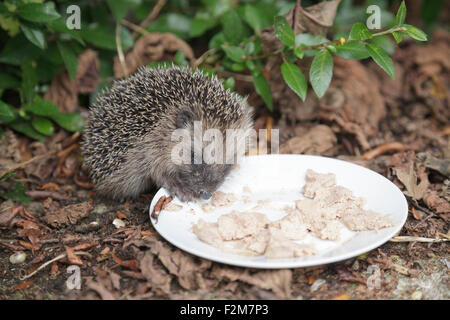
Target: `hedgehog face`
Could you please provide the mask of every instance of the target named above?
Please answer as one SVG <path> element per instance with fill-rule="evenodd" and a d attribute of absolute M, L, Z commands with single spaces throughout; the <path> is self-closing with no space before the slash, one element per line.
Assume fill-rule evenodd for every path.
<path fill-rule="evenodd" d="M 187 200 L 197 197 L 208 200 L 222 183 L 231 170 L 233 165 L 225 159 L 225 152 L 223 148 L 225 143 L 221 138 L 212 140 L 204 139 L 204 132 L 208 129 L 215 129 L 210 123 L 203 121 L 198 121 L 202 118 L 195 112 L 195 108 L 183 108 L 177 115 L 175 124 L 177 129 L 185 129 L 189 133 L 186 140 L 182 142 L 184 155 L 189 155 L 190 151 L 190 158 L 184 158 L 184 163 L 174 165 L 172 180 L 174 177 L 174 187 L 170 191 Z M 200 131 L 197 130 L 200 126 Z M 223 132 L 223 129 L 218 131 Z"/>
<path fill-rule="evenodd" d="M 198 197 L 204 199 L 209 199 L 212 195 L 223 182 L 232 169 L 233 165 L 229 164 L 209 164 L 203 163 L 197 164 L 194 160 L 194 152 L 192 152 L 191 157 L 192 160 L 190 164 L 186 164 L 178 166 L 176 171 L 175 178 L 178 184 L 182 185 L 185 193 L 189 193 L 194 197 Z"/>

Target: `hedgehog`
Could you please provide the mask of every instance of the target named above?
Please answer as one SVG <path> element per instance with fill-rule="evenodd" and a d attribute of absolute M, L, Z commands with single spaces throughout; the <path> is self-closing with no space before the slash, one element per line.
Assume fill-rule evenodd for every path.
<path fill-rule="evenodd" d="M 84 162 L 83 167 L 88 173 L 95 187 L 97 194 L 122 201 L 135 198 L 155 186 L 165 188 L 171 195 L 176 196 L 182 201 L 189 201 L 200 198 L 209 199 L 214 191 L 222 184 L 240 156 L 248 150 L 248 143 L 253 125 L 252 108 L 247 104 L 246 99 L 224 87 L 221 81 L 215 76 L 209 76 L 201 71 L 172 66 L 154 68 L 142 67 L 127 79 L 115 81 L 110 88 L 101 93 L 90 109 L 81 144 Z M 214 129 L 225 137 L 230 128 L 240 133 L 233 137 L 245 149 L 232 147 L 215 137 L 209 141 L 203 141 L 201 134 L 210 129 Z M 201 157 L 207 144 L 213 149 L 220 161 L 210 162 L 202 161 Z M 174 139 L 174 132 L 183 132 L 185 139 Z M 185 161 L 174 161 L 174 154 Z M 197 123 L 201 131 L 195 130 Z"/>

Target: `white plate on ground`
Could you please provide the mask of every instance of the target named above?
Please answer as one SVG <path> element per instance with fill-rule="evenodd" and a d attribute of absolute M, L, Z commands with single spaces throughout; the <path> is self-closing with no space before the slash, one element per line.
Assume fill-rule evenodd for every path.
<path fill-rule="evenodd" d="M 175 246 L 194 255 L 214 261 L 237 266 L 268 269 L 305 267 L 331 263 L 357 256 L 380 246 L 394 236 L 404 225 L 408 212 L 407 202 L 402 192 L 390 181 L 376 172 L 349 162 L 325 157 L 301 155 L 262 155 L 244 157 L 237 170 L 232 171 L 219 190 L 228 193 L 233 193 L 238 199 L 233 205 L 225 208 L 219 208 L 209 214 L 202 211 L 201 206 L 208 201 L 202 200 L 182 204 L 177 197 L 171 202 L 183 205 L 183 209 L 176 211 L 162 210 L 156 224 L 154 219 L 150 217 L 153 225 L 160 235 Z M 395 226 L 374 231 L 353 232 L 343 227 L 339 241 L 322 240 L 311 235 L 298 243 L 313 243 L 317 250 L 317 255 L 296 258 L 270 259 L 263 256 L 248 256 L 226 253 L 199 240 L 191 231 L 192 225 L 201 218 L 208 222 L 216 222 L 219 216 L 235 210 L 244 212 L 253 208 L 259 200 L 269 200 L 271 205 L 256 211 L 266 214 L 269 220 L 278 220 L 287 214 L 282 209 L 287 205 L 294 207 L 294 200 L 303 199 L 301 189 L 305 182 L 305 173 L 308 168 L 320 173 L 332 173 L 336 175 L 337 184 L 350 189 L 354 195 L 366 199 L 365 209 L 370 209 L 390 217 L 394 222 Z M 150 214 L 159 197 L 168 195 L 168 191 L 162 188 L 156 194 L 151 203 Z M 251 198 L 251 203 L 245 203 L 242 198 Z M 247 186 L 251 191 L 251 195 L 243 190 Z"/>

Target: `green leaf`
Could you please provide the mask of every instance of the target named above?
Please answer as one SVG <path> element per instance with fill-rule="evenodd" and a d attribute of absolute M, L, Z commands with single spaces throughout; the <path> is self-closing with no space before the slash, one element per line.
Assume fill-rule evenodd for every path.
<path fill-rule="evenodd" d="M 31 61 L 26 59 L 22 66 L 22 94 L 24 102 L 28 103 L 32 101 L 34 97 L 35 93 L 35 87 L 37 83 L 37 78 L 36 71 Z"/>
<path fill-rule="evenodd" d="M 30 200 L 28 196 L 25 193 L 23 185 L 21 182 L 17 182 L 13 191 L 5 193 L 0 193 L 0 197 L 4 199 L 11 199 L 11 200 L 20 202 L 24 204 L 28 203 Z"/>
<path fill-rule="evenodd" d="M 0 73 L 0 90 L 5 89 L 15 88 L 16 89 L 20 87 L 20 81 L 14 76 L 10 74 L 5 72 L 6 73 Z"/>
<path fill-rule="evenodd" d="M 41 55 L 43 51 L 26 39 L 23 34 L 18 34 L 18 35 L 8 40 L 3 48 L 0 53 L 0 62 L 3 63 L 21 66 L 26 58 L 32 60 L 36 58 Z"/>
<path fill-rule="evenodd" d="M 271 90 L 269 85 L 266 79 L 262 73 L 258 71 L 256 73 L 256 71 L 252 73 L 252 77 L 253 79 L 256 92 L 262 97 L 267 106 L 270 111 L 273 111 L 273 104 Z"/>
<path fill-rule="evenodd" d="M 328 41 L 329 40 L 321 35 L 314 35 L 306 33 L 300 33 L 295 36 L 295 44 L 298 46 L 303 46 L 301 45 L 308 46 L 312 46 L 328 42 Z"/>
<path fill-rule="evenodd" d="M 23 120 L 17 120 L 8 124 L 12 129 L 34 139 L 38 140 L 42 142 L 45 141 L 45 136 L 36 131 L 30 123 Z"/>
<path fill-rule="evenodd" d="M 179 66 L 182 66 L 187 65 L 186 56 L 185 54 L 182 50 L 178 50 L 175 55 L 174 58 L 174 63 Z"/>
<path fill-rule="evenodd" d="M 212 20 L 208 19 L 199 18 L 195 18 L 191 20 L 189 35 L 191 37 L 198 37 L 202 35 L 208 30 L 212 28 L 216 25 L 216 22 Z"/>
<path fill-rule="evenodd" d="M 51 31 L 59 33 L 63 33 L 67 34 L 71 37 L 79 42 L 80 44 L 85 45 L 85 43 L 81 36 L 81 31 L 77 30 L 73 30 L 68 28 L 65 21 L 61 18 L 57 19 L 47 23 L 47 25 Z"/>
<path fill-rule="evenodd" d="M 333 72 L 333 60 L 331 55 L 329 51 L 325 49 L 320 51 L 314 58 L 310 70 L 310 81 L 314 91 L 315 91 L 316 95 L 320 98 L 324 95 L 330 84 Z"/>
<path fill-rule="evenodd" d="M 26 20 L 34 22 L 47 22 L 58 19 L 61 15 L 55 10 L 55 6 L 53 2 L 46 2 L 44 3 L 31 3 L 20 5 L 17 10 L 20 17 Z"/>
<path fill-rule="evenodd" d="M 42 99 L 40 96 L 36 96 L 33 102 L 29 104 L 24 105 L 24 109 L 33 113 L 40 116 L 51 116 L 56 115 L 60 113 L 58 106 L 54 103 L 53 102 Z"/>
<path fill-rule="evenodd" d="M 362 42 L 353 41 L 355 42 L 347 42 L 342 45 L 337 46 L 337 50 L 336 54 L 341 57 L 345 59 L 364 59 L 369 57 L 369 55 L 365 46 Z"/>
<path fill-rule="evenodd" d="M 388 35 L 384 35 L 380 36 L 374 37 L 369 40 L 368 40 L 370 44 L 373 44 L 379 47 L 380 47 L 387 52 L 388 55 L 390 55 L 394 54 L 395 50 L 395 48 L 391 39 Z"/>
<path fill-rule="evenodd" d="M 77 72 L 78 63 L 77 58 L 72 48 L 67 44 L 63 42 L 59 41 L 57 41 L 57 46 L 65 65 L 69 73 L 71 79 L 74 80 L 76 76 Z"/>
<path fill-rule="evenodd" d="M 120 22 L 123 19 L 130 9 L 133 9 L 140 5 L 141 1 L 139 0 L 106 0 L 107 3 L 116 21 L 116 22 Z"/>
<path fill-rule="evenodd" d="M 244 14 L 244 19 L 258 34 L 265 26 L 265 22 L 263 17 L 257 7 L 253 5 L 245 5 Z"/>
<path fill-rule="evenodd" d="M 147 31 L 154 32 L 168 32 L 173 33 L 179 37 L 185 39 L 189 37 L 191 23 L 191 19 L 184 15 L 176 13 L 168 13 L 162 15 L 156 20 L 151 23 L 146 29 Z"/>
<path fill-rule="evenodd" d="M 326 48 L 329 52 L 330 50 L 330 53 L 334 54 L 337 53 L 337 50 L 335 46 L 331 44 L 330 44 L 326 46 Z"/>
<path fill-rule="evenodd" d="M 394 73 L 394 65 L 392 60 L 386 52 L 382 48 L 377 46 L 373 44 L 366 44 L 366 48 L 367 48 L 369 54 L 378 65 L 379 65 L 393 80 L 395 76 Z"/>
<path fill-rule="evenodd" d="M 210 49 L 216 48 L 220 48 L 226 41 L 225 37 L 223 33 L 224 32 L 220 32 L 218 33 L 217 33 L 209 40 L 208 47 Z"/>
<path fill-rule="evenodd" d="M 16 174 L 16 173 L 15 171 L 11 171 L 11 172 L 6 173 L 4 176 L 0 177 L 0 181 L 1 181 L 10 177 Z"/>
<path fill-rule="evenodd" d="M 67 130 L 73 132 L 82 131 L 82 130 L 84 126 L 84 121 L 83 117 L 79 114 L 75 113 L 61 113 L 57 114 L 51 115 L 52 120 L 54 120 L 58 125 Z"/>
<path fill-rule="evenodd" d="M 304 50 L 303 52 L 302 48 L 298 47 L 294 49 L 294 53 L 297 58 L 302 59 L 303 59 L 304 55 Z"/>
<path fill-rule="evenodd" d="M 16 109 L 12 106 L 0 100 L 0 122 L 4 123 L 8 123 L 14 121 L 17 117 L 17 113 Z"/>
<path fill-rule="evenodd" d="M 281 72 L 284 80 L 291 89 L 305 102 L 307 90 L 307 82 L 305 77 L 298 66 L 292 63 L 288 62 L 284 62 L 281 66 Z"/>
<path fill-rule="evenodd" d="M 406 31 L 401 31 L 406 34 L 412 38 L 419 41 L 427 41 L 427 35 L 421 30 L 411 25 L 405 24 L 404 24 L 401 26 L 406 28 Z"/>
<path fill-rule="evenodd" d="M 231 70 L 236 72 L 240 72 L 245 70 L 246 66 L 246 64 L 242 63 L 232 63 L 230 67 Z"/>
<path fill-rule="evenodd" d="M 396 42 L 399 43 L 403 40 L 402 36 L 400 32 L 393 32 L 392 35 Z"/>
<path fill-rule="evenodd" d="M 427 26 L 435 22 L 440 13 L 441 13 L 444 2 L 444 0 L 434 0 L 432 1 L 422 1 L 422 5 L 420 11 L 421 16 L 423 21 L 424 21 Z"/>
<path fill-rule="evenodd" d="M 293 31 L 289 24 L 284 16 L 276 16 L 274 20 L 274 31 L 277 38 L 285 45 L 291 47 L 295 46 L 295 36 Z"/>
<path fill-rule="evenodd" d="M 95 24 L 92 24 L 87 27 L 83 27 L 81 31 L 81 35 L 85 41 L 97 47 L 104 49 L 112 50 L 116 51 L 115 29 L 108 26 Z M 120 37 L 123 51 L 125 51 L 131 48 L 134 42 L 132 37 L 128 30 L 124 27 L 120 27 Z"/>
<path fill-rule="evenodd" d="M 221 22 L 222 22 L 223 32 L 226 38 L 230 43 L 235 44 L 239 43 L 242 38 L 243 38 L 244 34 L 244 27 L 240 18 L 238 14 L 234 11 L 229 11 L 223 15 Z"/>
<path fill-rule="evenodd" d="M 275 12 L 273 4 L 271 4 L 260 1 L 255 3 L 245 5 L 243 11 L 243 17 L 244 21 L 253 28 L 258 35 L 264 28 L 272 26 Z"/>
<path fill-rule="evenodd" d="M 37 118 L 32 120 L 32 125 L 34 129 L 40 133 L 41 133 L 48 136 L 52 135 L 54 132 L 54 127 L 53 123 L 49 120 L 45 118 Z"/>
<path fill-rule="evenodd" d="M 364 40 L 368 39 L 372 37 L 372 35 L 365 25 L 359 21 L 352 26 L 351 32 L 350 30 L 349 40 Z"/>
<path fill-rule="evenodd" d="M 251 60 L 246 60 L 245 63 L 246 67 L 250 70 L 254 70 L 256 67 L 255 63 Z"/>
<path fill-rule="evenodd" d="M 221 46 L 221 47 L 225 52 L 228 57 L 232 60 L 236 62 L 243 62 L 243 58 L 245 55 L 245 53 L 243 49 L 239 47 L 224 45 Z"/>
<path fill-rule="evenodd" d="M 41 29 L 26 23 L 22 22 L 20 26 L 21 29 L 27 39 L 32 43 L 38 47 L 42 49 L 45 49 L 47 45 L 46 42 L 45 36 Z"/>
<path fill-rule="evenodd" d="M 224 81 L 224 87 L 225 89 L 229 89 L 230 91 L 234 91 L 235 85 L 235 79 L 232 77 L 230 77 Z"/>
<path fill-rule="evenodd" d="M 397 25 L 401 25 L 404 23 L 406 15 L 406 8 L 405 1 L 402 1 L 400 6 L 397 12 L 396 17 L 396 21 Z"/>

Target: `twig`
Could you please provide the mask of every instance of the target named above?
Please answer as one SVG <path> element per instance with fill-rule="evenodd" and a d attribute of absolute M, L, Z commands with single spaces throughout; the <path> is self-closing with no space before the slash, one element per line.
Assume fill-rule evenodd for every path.
<path fill-rule="evenodd" d="M 125 61 L 124 52 L 123 54 L 122 46 L 120 38 L 120 25 L 118 22 L 116 25 L 116 33 L 115 38 L 118 55 L 118 56 L 122 70 L 124 76 L 125 78 L 128 74 L 128 70 Z"/>
<path fill-rule="evenodd" d="M 41 155 L 36 156 L 28 160 L 18 164 L 13 165 L 4 170 L 0 172 L 0 177 L 2 177 L 8 173 L 14 171 L 14 170 L 22 168 L 31 163 L 35 161 L 47 158 L 52 156 L 57 152 L 52 152 L 52 153 Z"/>
<path fill-rule="evenodd" d="M 400 31 L 404 31 L 408 30 L 404 27 L 395 27 L 397 28 L 390 29 L 380 32 L 373 34 L 372 33 L 372 37 L 381 36 L 381 35 L 390 34 L 394 32 Z"/>
<path fill-rule="evenodd" d="M 218 48 L 213 48 L 209 50 L 208 50 L 205 52 L 197 59 L 192 63 L 192 68 L 195 69 L 199 66 L 205 61 L 208 56 L 215 54 L 218 50 Z"/>
<path fill-rule="evenodd" d="M 131 29 L 137 33 L 139 33 L 143 35 L 146 35 L 150 33 L 150 32 L 140 26 L 128 21 L 124 19 L 120 23 L 127 27 Z"/>
<path fill-rule="evenodd" d="M 43 269 L 50 264 L 54 262 L 62 259 L 66 257 L 67 255 L 68 254 L 64 253 L 60 255 L 51 260 L 50 260 L 43 264 L 34 271 L 27 275 L 23 276 L 19 276 L 20 281 L 21 280 L 25 280 L 31 277 L 41 270 Z M 76 251 L 75 254 L 77 254 Z"/>
<path fill-rule="evenodd" d="M 399 142 L 389 142 L 378 146 L 364 153 L 361 158 L 364 160 L 371 160 L 382 154 L 390 152 L 395 152 L 407 150 L 416 149 L 415 147 L 411 146 L 405 145 Z"/>
<path fill-rule="evenodd" d="M 66 200 L 70 199 L 68 197 L 61 194 L 53 191 L 39 190 L 27 190 L 29 191 L 25 191 L 25 194 L 31 198 L 34 199 L 41 199 L 50 197 L 51 198 L 58 200 Z"/>
<path fill-rule="evenodd" d="M 146 18 L 140 23 L 140 27 L 144 28 L 148 26 L 159 14 L 161 10 L 166 3 L 166 0 L 158 0 L 152 10 Z M 135 38 L 139 32 L 137 32 L 135 31 L 132 35 L 133 38 Z"/>
<path fill-rule="evenodd" d="M 148 16 L 141 22 L 140 26 L 144 28 L 148 26 L 159 14 L 159 13 L 166 2 L 166 0 L 158 0 L 154 7 Z"/>
<path fill-rule="evenodd" d="M 409 236 L 398 236 L 390 239 L 391 242 L 424 242 L 428 243 L 445 242 L 450 241 L 450 239 L 441 239 L 443 238 L 438 239 L 421 237 Z"/>

